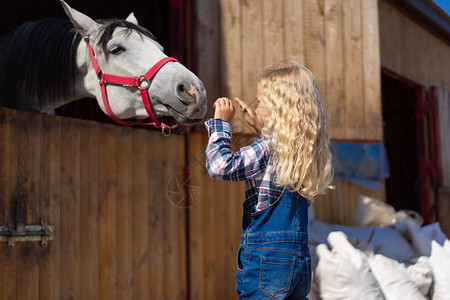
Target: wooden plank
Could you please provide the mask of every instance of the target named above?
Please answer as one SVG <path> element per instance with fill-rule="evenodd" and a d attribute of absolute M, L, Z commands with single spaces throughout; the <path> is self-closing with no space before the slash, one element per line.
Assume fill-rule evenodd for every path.
<path fill-rule="evenodd" d="M 285 52 L 284 47 L 285 43 L 283 33 L 284 28 L 283 23 L 283 2 L 279 1 L 263 0 L 263 40 L 264 46 L 263 50 L 264 56 L 264 66 L 280 62 L 285 58 L 284 54 Z"/>
<path fill-rule="evenodd" d="M 224 198 L 229 198 L 228 196 L 235 182 L 220 182 L 220 183 L 215 190 L 215 194 L 223 196 L 218 199 L 220 201 L 214 201 L 212 196 L 210 203 L 214 203 L 214 211 L 213 215 L 217 219 L 212 223 L 214 232 L 216 236 L 218 232 L 222 233 L 222 237 L 216 240 L 214 244 L 216 250 L 215 253 L 215 262 L 216 266 L 215 279 L 217 283 L 223 283 L 227 281 L 227 275 L 226 271 L 228 258 L 226 255 L 227 253 L 225 248 L 227 242 L 225 238 L 228 234 L 228 229 L 226 221 L 226 212 L 228 208 L 226 204 L 227 202 Z M 224 292 L 217 292 L 221 290 L 217 288 L 215 298 L 218 299 Z M 233 281 L 230 282 L 234 283 Z"/>
<path fill-rule="evenodd" d="M 448 91 L 450 91 L 450 51 L 447 50 L 450 48 L 443 46 L 441 42 L 435 41 L 439 45 L 441 61 L 442 66 L 441 67 L 441 71 L 443 75 L 440 77 L 440 81 L 437 85 L 442 88 L 444 88 Z"/>
<path fill-rule="evenodd" d="M 215 207 L 220 200 L 217 197 L 216 190 L 221 181 L 213 180 L 211 184 L 204 185 L 203 192 L 204 197 L 202 214 L 202 218 L 205 225 L 202 230 L 205 241 L 204 246 L 204 251 L 205 255 L 203 259 L 204 261 L 204 273 L 203 277 L 204 283 L 204 299 L 216 299 L 217 297 L 216 293 L 220 286 L 215 277 L 217 276 L 216 272 L 217 268 L 217 259 L 216 255 L 218 250 L 217 245 L 216 227 L 217 223 L 217 219 L 215 215 Z M 212 180 L 209 178 L 205 178 L 205 182 Z"/>
<path fill-rule="evenodd" d="M 146 152 L 147 162 L 147 170 L 146 175 L 148 179 L 148 202 L 145 203 L 148 207 L 148 226 L 146 230 L 151 234 L 149 235 L 148 248 L 149 253 L 152 253 L 149 258 L 148 269 L 149 274 L 148 281 L 151 299 L 160 299 L 164 297 L 165 291 L 165 263 L 163 258 L 165 249 L 165 239 L 164 230 L 167 221 L 164 216 L 164 195 L 166 195 L 164 187 L 164 179 L 162 175 L 166 172 L 165 163 L 161 158 L 166 156 L 164 140 L 163 136 L 156 133 L 152 133 L 147 135 L 147 140 L 151 140 L 153 146 Z"/>
<path fill-rule="evenodd" d="M 0 188 L 0 224 L 5 227 L 9 220 L 13 220 L 13 208 L 11 199 L 12 195 L 12 188 L 16 185 L 17 163 L 17 147 L 18 141 L 16 133 L 17 131 L 16 125 L 14 124 L 17 119 L 12 110 L 0 108 Z M 17 299 L 16 288 L 16 260 L 17 252 L 8 248 L 7 244 L 2 243 L 0 246 L 0 264 L 2 267 L 0 274 L 0 299 Z"/>
<path fill-rule="evenodd" d="M 203 217 L 203 210 L 205 206 L 205 199 L 204 190 L 202 187 L 202 197 L 195 205 L 189 208 L 189 234 L 190 238 L 188 242 L 189 248 L 189 263 L 190 297 L 194 300 L 206 299 L 204 296 L 205 281 L 203 279 L 205 269 L 204 258 L 207 253 L 205 250 L 205 243 L 206 241 L 203 235 L 203 229 L 205 225 Z M 191 174 L 201 179 L 203 188 L 205 185 L 205 176 L 207 175 L 204 163 L 205 163 L 204 146 L 206 142 L 205 135 L 198 132 L 189 135 L 189 163 Z"/>
<path fill-rule="evenodd" d="M 346 139 L 356 139 L 364 136 L 364 111 L 363 92 L 362 67 L 361 22 L 361 1 L 343 0 L 344 48 L 344 73 L 345 99 L 346 111 L 345 122 L 346 120 Z"/>
<path fill-rule="evenodd" d="M 242 59 L 242 48 L 241 31 L 242 29 L 241 0 L 230 0 L 228 1 L 220 1 L 221 21 L 222 26 L 221 35 L 221 43 L 224 45 L 220 56 L 221 60 L 220 71 L 220 87 L 219 96 L 226 96 L 232 99 L 235 97 L 243 98 L 243 82 Z M 239 132 L 249 130 L 247 127 L 240 109 L 236 105 L 236 114 L 232 124 L 233 130 Z M 215 98 L 210 98 L 211 103 L 215 101 Z"/>
<path fill-rule="evenodd" d="M 450 188 L 450 156 L 448 155 L 450 152 L 450 135 L 448 134 L 448 130 L 450 127 L 450 92 L 440 88 L 436 88 L 436 93 L 437 121 L 438 145 L 439 168 L 440 172 L 440 185 L 443 187 Z"/>
<path fill-rule="evenodd" d="M 390 60 L 388 57 L 388 60 L 393 69 L 392 70 L 398 72 L 396 73 L 402 74 L 401 56 L 405 54 L 402 51 L 402 45 L 401 39 L 402 33 L 400 23 L 401 16 L 393 6 L 389 5 L 388 6 L 391 13 L 391 28 L 386 28 L 391 36 L 392 48 L 391 52 L 392 56 Z M 382 12 L 379 13 L 382 15 Z M 380 22 L 384 22 L 384 20 Z"/>
<path fill-rule="evenodd" d="M 116 194 L 117 184 L 116 171 L 116 141 L 114 131 L 110 126 L 100 125 L 101 134 L 99 138 L 99 222 L 99 299 L 115 299 L 117 295 L 116 284 L 116 277 L 117 271 L 116 258 L 115 254 L 117 249 L 116 244 Z"/>
<path fill-rule="evenodd" d="M 425 34 L 425 29 L 417 26 L 418 32 L 415 37 L 415 47 L 416 51 L 413 51 L 415 67 L 413 72 L 418 74 L 418 82 L 425 82 L 429 76 L 430 70 L 430 62 L 423 59 L 423 54 L 421 53 L 425 53 L 430 50 L 428 47 L 432 46 L 429 40 L 429 35 Z M 422 38 L 418 39 L 417 36 L 422 36 Z"/>
<path fill-rule="evenodd" d="M 18 131 L 15 133 L 19 140 L 18 151 L 18 161 L 17 184 L 15 191 L 15 195 L 20 202 L 18 211 L 23 211 L 18 213 L 16 220 L 22 222 L 23 225 L 34 224 L 40 224 L 39 197 L 39 188 L 40 160 L 35 158 L 40 157 L 40 129 L 42 118 L 41 114 L 33 113 L 25 113 L 22 117 L 17 125 Z M 17 299 L 34 299 L 39 292 L 39 263 L 38 256 L 40 244 L 36 242 L 26 242 L 22 243 L 17 243 L 14 248 L 17 253 Z M 25 199 L 21 202 L 21 195 L 24 195 Z"/>
<path fill-rule="evenodd" d="M 335 185 L 335 190 L 330 191 L 324 195 L 319 196 L 314 202 L 313 205 L 315 212 L 315 218 L 321 220 L 325 222 L 330 222 L 334 220 L 332 216 L 333 209 L 332 208 L 335 203 L 339 201 L 339 196 L 342 192 L 338 183 L 336 181 L 332 183 Z"/>
<path fill-rule="evenodd" d="M 185 260 L 185 230 L 181 230 L 185 227 L 185 211 L 183 207 L 186 203 L 186 198 L 184 164 L 184 139 L 177 136 L 171 136 L 169 137 L 164 137 L 161 145 L 165 145 L 160 151 L 165 154 L 158 157 L 163 158 L 164 172 L 162 173 L 163 183 L 160 188 L 161 194 L 160 201 L 162 201 L 162 213 L 165 223 L 163 227 L 164 244 L 163 259 L 165 268 L 164 275 L 164 297 L 167 299 L 184 299 L 186 295 L 186 276 L 184 264 Z M 180 203 L 173 203 L 168 197 L 168 183 L 176 178 L 178 178 L 179 188 Z"/>
<path fill-rule="evenodd" d="M 363 86 L 364 114 L 364 138 L 371 140 L 383 140 L 383 135 L 382 113 L 381 100 L 381 73 L 379 45 L 378 10 L 378 0 L 361 1 L 362 21 L 362 46 Z"/>
<path fill-rule="evenodd" d="M 115 157 L 116 165 L 117 191 L 116 189 L 116 226 L 117 234 L 116 239 L 117 251 L 116 255 L 117 267 L 117 299 L 133 299 L 133 250 L 132 229 L 133 231 L 132 181 L 133 176 L 132 169 L 132 137 L 133 129 L 123 127 L 115 129 L 116 137 L 116 153 Z"/>
<path fill-rule="evenodd" d="M 263 0 L 256 0 L 254 1 L 242 1 L 242 23 L 241 27 L 242 49 L 242 64 L 241 66 L 243 74 L 242 81 L 243 79 L 243 101 L 252 106 L 256 104 L 255 100 L 256 94 L 256 88 L 259 72 L 264 68 L 264 54 L 262 50 L 264 47 L 263 20 Z M 246 128 L 242 132 L 250 133 L 254 131 L 241 119 L 241 126 Z"/>
<path fill-rule="evenodd" d="M 399 17 L 394 7 L 390 4 L 385 1 L 379 1 L 379 13 L 380 35 L 380 44 L 382 63 L 383 67 L 387 68 L 398 73 L 401 73 L 400 58 L 401 50 L 399 38 Z"/>
<path fill-rule="evenodd" d="M 83 280 L 80 289 L 80 293 L 81 299 L 98 299 L 99 295 L 99 203 L 99 161 L 100 157 L 99 148 L 99 140 L 100 132 L 99 127 L 96 123 L 86 122 L 80 122 L 80 157 L 83 157 L 80 161 L 80 176 L 81 180 L 80 201 L 80 229 L 81 233 L 80 240 L 80 276 Z"/>
<path fill-rule="evenodd" d="M 305 23 L 304 23 L 306 58 L 306 67 L 312 72 L 314 76 L 323 100 L 327 103 L 327 94 L 325 78 L 325 56 L 324 51 L 325 51 L 324 28 L 324 1 L 312 0 L 306 0 L 302 2 L 304 6 L 303 10 Z"/>
<path fill-rule="evenodd" d="M 46 116 L 43 120 L 42 124 L 41 135 L 42 140 L 41 144 L 40 167 L 40 178 L 46 178 L 40 181 L 40 208 L 41 216 L 47 218 L 48 224 L 55 226 L 55 240 L 48 243 L 47 248 L 40 248 L 40 282 L 39 295 L 40 299 L 44 299 L 55 300 L 60 299 L 61 291 L 61 276 L 60 272 L 61 246 L 61 148 L 61 118 Z"/>
<path fill-rule="evenodd" d="M 402 54 L 400 57 L 400 66 L 402 75 L 408 78 L 412 78 L 413 73 L 412 68 L 413 59 L 412 58 L 412 52 L 416 50 L 410 48 L 411 44 L 411 38 L 413 38 L 411 28 L 410 26 L 411 24 L 407 17 L 402 14 L 399 14 L 399 41 L 401 46 L 397 49 L 402 49 Z"/>
<path fill-rule="evenodd" d="M 303 2 L 296 0 L 283 0 L 284 6 L 283 17 L 284 15 L 284 44 L 285 58 L 296 61 L 306 66 L 304 36 L 305 34 L 303 28 L 304 21 Z"/>
<path fill-rule="evenodd" d="M 219 0 L 203 0 L 197 2 L 196 9 L 196 34 L 197 75 L 201 78 L 208 93 L 208 108 L 206 118 L 213 117 L 213 105 L 214 101 L 219 95 L 219 91 L 220 87 L 219 82 L 221 81 L 220 74 L 220 48 L 221 46 L 219 28 Z"/>
<path fill-rule="evenodd" d="M 185 207 L 181 208 L 180 207 L 172 206 L 173 215 L 175 219 L 173 223 L 176 224 L 176 235 L 173 233 L 172 242 L 177 249 L 176 256 L 173 256 L 174 263 L 177 270 L 176 277 L 177 275 L 177 282 L 172 285 L 172 290 L 178 287 L 178 292 L 174 295 L 174 299 L 179 299 L 181 300 L 186 299 L 189 288 L 188 284 L 187 263 L 187 258 L 188 228 L 186 228 L 187 224 L 187 215 L 188 211 L 186 206 L 190 205 L 190 201 L 196 201 L 196 192 L 191 190 L 197 188 L 198 182 L 195 178 L 190 178 L 188 184 L 190 184 L 189 189 L 186 189 L 186 200 Z M 177 172 L 186 174 L 187 155 L 187 137 L 176 137 L 177 145 L 177 155 L 178 159 L 176 167 L 177 168 Z M 167 198 L 167 188 L 166 191 L 166 200 Z M 191 193 L 188 196 L 187 193 Z"/>
<path fill-rule="evenodd" d="M 133 299 L 158 299 L 150 295 L 149 287 L 150 269 L 149 258 L 150 252 L 149 237 L 155 233 L 149 232 L 148 221 L 147 217 L 150 215 L 149 208 L 148 174 L 148 159 L 149 153 L 148 132 L 144 130 L 137 130 L 133 135 L 133 140 L 132 144 L 133 152 L 133 161 L 132 172 L 134 176 L 132 184 L 133 196 L 133 254 L 134 284 Z M 158 281 L 158 277 L 151 277 Z M 162 273 L 162 270 L 157 271 Z"/>
<path fill-rule="evenodd" d="M 242 60 L 241 53 L 242 49 L 241 42 L 241 19 L 240 0 L 230 0 L 226 1 L 220 1 L 221 21 L 222 30 L 221 31 L 221 40 L 224 46 L 221 55 L 221 62 L 220 69 L 221 73 L 220 78 L 221 78 L 220 95 L 228 96 L 232 98 L 237 97 L 242 97 L 242 73 L 241 66 Z"/>
<path fill-rule="evenodd" d="M 65 132 L 61 134 L 61 231 L 59 237 L 61 240 L 61 262 L 60 267 L 61 281 L 61 299 L 80 299 L 80 247 L 80 191 L 81 187 L 80 174 L 80 133 L 77 121 L 72 119 L 65 119 L 63 127 Z"/>
<path fill-rule="evenodd" d="M 350 226 L 354 226 L 355 211 L 356 213 L 358 195 L 363 195 L 381 200 L 385 202 L 385 192 L 384 181 L 380 182 L 382 186 L 381 190 L 377 190 L 367 189 L 349 182 L 340 180 L 333 183 L 337 189 L 328 191 L 325 195 L 318 197 L 314 203 L 315 215 L 316 219 L 332 224 L 341 224 Z"/>
<path fill-rule="evenodd" d="M 384 42 L 388 40 L 390 41 L 393 40 L 392 35 L 385 35 L 384 32 L 388 32 L 388 27 L 392 27 L 392 23 L 393 19 L 387 16 L 392 11 L 388 9 L 387 4 L 383 1 L 379 1 L 379 21 L 378 19 L 380 34 L 380 63 L 381 67 L 388 68 L 391 63 L 390 57 L 392 57 L 392 53 L 393 43 L 391 42 Z"/>
<path fill-rule="evenodd" d="M 321 92 L 326 97 L 327 105 L 328 125 L 329 135 L 334 138 L 345 138 L 345 124 L 346 110 L 344 98 L 344 83 L 343 79 L 344 69 L 343 39 L 342 0 L 329 0 L 325 2 L 324 22 L 325 50 L 326 78 L 326 92 Z"/>
<path fill-rule="evenodd" d="M 419 82 L 426 86 L 437 86 L 445 88 L 450 91 L 450 72 L 449 70 L 450 64 L 448 61 L 450 58 L 450 46 L 444 44 L 438 39 L 434 36 L 427 34 L 424 31 L 424 35 L 420 35 L 421 39 L 425 39 L 425 36 L 428 36 L 429 43 L 428 54 L 425 59 L 422 55 L 422 59 L 425 60 L 427 71 L 429 76 L 425 82 Z M 418 74 L 412 74 L 412 78 L 417 81 Z"/>

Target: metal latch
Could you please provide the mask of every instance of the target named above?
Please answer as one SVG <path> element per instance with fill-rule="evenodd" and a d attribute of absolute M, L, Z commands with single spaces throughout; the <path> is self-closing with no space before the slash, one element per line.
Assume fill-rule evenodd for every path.
<path fill-rule="evenodd" d="M 41 218 L 41 225 L 24 225 L 19 223 L 15 227 L 12 221 L 9 221 L 7 226 L 0 226 L 0 241 L 7 243 L 9 248 L 13 248 L 15 243 L 17 242 L 36 241 L 40 241 L 42 247 L 46 248 L 48 244 L 48 241 L 51 241 L 55 239 L 54 229 L 54 225 L 47 225 L 47 218 Z"/>

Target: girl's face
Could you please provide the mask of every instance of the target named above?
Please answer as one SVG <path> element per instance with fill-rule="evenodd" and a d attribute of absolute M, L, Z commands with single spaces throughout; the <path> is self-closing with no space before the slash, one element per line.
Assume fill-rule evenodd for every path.
<path fill-rule="evenodd" d="M 267 120 L 268 113 L 264 103 L 263 100 L 261 93 L 261 88 L 260 84 L 258 84 L 257 89 L 257 98 L 258 104 L 255 110 L 255 113 L 258 121 L 261 128 L 263 127 Z"/>

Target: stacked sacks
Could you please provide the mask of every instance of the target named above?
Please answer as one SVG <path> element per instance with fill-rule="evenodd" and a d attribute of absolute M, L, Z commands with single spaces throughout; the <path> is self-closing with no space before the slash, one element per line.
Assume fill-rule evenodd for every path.
<path fill-rule="evenodd" d="M 440 228 L 438 223 L 431 224 L 422 228 L 408 216 L 401 213 L 398 214 L 398 220 L 395 225 L 399 231 L 411 241 L 411 244 L 417 256 L 429 258 L 429 265 L 430 265 L 433 277 L 433 284 L 431 290 L 431 299 L 438 300 L 450 299 L 450 242 Z"/>
<path fill-rule="evenodd" d="M 315 274 L 320 294 L 321 299 L 327 300 L 338 299 L 353 299 L 380 300 L 385 299 L 383 294 L 370 268 L 367 257 L 359 250 L 354 248 L 348 241 L 344 233 L 340 232 L 333 232 L 327 237 L 332 249 L 330 252 L 325 244 L 321 244 L 317 246 L 316 252 L 319 259 Z"/>
<path fill-rule="evenodd" d="M 317 220 L 310 220 L 309 232 L 310 236 L 310 246 L 315 268 L 310 299 L 415 299 L 419 300 L 428 299 L 437 300 L 450 299 L 450 242 L 440 229 L 438 223 L 421 228 L 421 220 L 419 215 L 411 212 L 396 212 L 390 207 L 385 204 L 373 199 L 361 197 L 358 204 L 359 224 L 368 224 L 372 227 L 354 227 L 326 224 Z M 379 218 L 373 214 L 382 214 L 387 212 Z"/>

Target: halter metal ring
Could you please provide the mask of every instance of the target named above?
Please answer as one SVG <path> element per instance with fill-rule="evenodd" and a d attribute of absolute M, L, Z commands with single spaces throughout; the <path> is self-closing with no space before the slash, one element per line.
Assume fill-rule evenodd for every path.
<path fill-rule="evenodd" d="M 103 76 L 103 72 L 101 71 L 97 74 L 97 78 L 98 82 L 102 81 Z"/>
<path fill-rule="evenodd" d="M 171 127 L 166 126 L 162 126 L 162 134 L 165 136 L 170 136 L 172 129 Z"/>
<path fill-rule="evenodd" d="M 150 85 L 149 80 L 148 82 L 144 76 L 140 76 L 139 79 L 139 87 L 141 87 L 148 88 Z"/>

